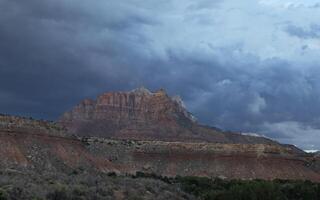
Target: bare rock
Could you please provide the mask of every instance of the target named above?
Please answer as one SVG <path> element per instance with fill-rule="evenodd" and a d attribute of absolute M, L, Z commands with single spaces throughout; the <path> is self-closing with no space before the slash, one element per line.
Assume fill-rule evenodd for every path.
<path fill-rule="evenodd" d="M 234 133 L 225 133 L 216 129 L 198 124 L 195 118 L 186 108 L 182 100 L 179 96 L 170 97 L 163 88 L 155 92 L 151 92 L 145 88 L 139 88 L 128 92 L 109 92 L 98 96 L 96 100 L 84 100 L 70 111 L 63 114 L 59 121 L 64 126 L 67 128 L 70 134 L 76 134 L 82 136 L 95 136 L 107 138 L 142 140 L 182 141 L 232 143 L 277 143 L 269 139 L 261 137 L 246 136 Z"/>

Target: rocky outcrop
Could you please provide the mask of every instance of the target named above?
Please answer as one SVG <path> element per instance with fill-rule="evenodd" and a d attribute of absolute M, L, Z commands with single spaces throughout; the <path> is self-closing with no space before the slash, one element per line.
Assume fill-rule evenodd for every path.
<path fill-rule="evenodd" d="M 0 131 L 9 132 L 13 132 L 17 133 L 21 132 L 26 133 L 32 133 L 34 134 L 39 133 L 43 134 L 43 133 L 51 135 L 62 136 L 66 136 L 66 129 L 65 129 L 57 123 L 41 120 L 37 120 L 30 118 L 21 117 L 6 115 L 0 114 Z"/>
<path fill-rule="evenodd" d="M 205 126 L 199 125 L 196 121 L 192 114 L 187 111 L 181 98 L 177 97 L 169 97 L 163 89 L 155 92 L 151 92 L 144 88 L 140 88 L 129 92 L 112 92 L 103 94 L 95 100 L 84 100 L 70 111 L 65 113 L 60 119 L 59 122 L 68 129 L 69 133 L 81 136 L 93 136 L 118 139 L 149 140 L 201 142 L 236 143 L 245 143 L 252 144 L 256 143 L 269 144 L 276 144 L 276 142 L 270 140 L 262 137 L 257 137 L 242 135 L 234 133 L 225 133 L 217 129 Z"/>

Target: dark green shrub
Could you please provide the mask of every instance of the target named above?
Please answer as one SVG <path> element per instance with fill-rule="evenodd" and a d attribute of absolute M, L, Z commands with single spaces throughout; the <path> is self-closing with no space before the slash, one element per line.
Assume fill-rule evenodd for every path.
<path fill-rule="evenodd" d="M 117 177 L 117 174 L 114 172 L 109 172 L 106 174 L 110 177 Z"/>
<path fill-rule="evenodd" d="M 273 181 L 257 180 L 246 181 L 242 180 L 234 180 L 228 181 L 220 179 L 214 179 L 194 177 L 176 177 L 175 182 L 178 183 L 185 192 L 192 194 L 204 200 L 319 200 L 320 194 L 320 185 L 309 181 L 298 181 L 276 180 Z"/>
<path fill-rule="evenodd" d="M 0 188 L 0 200 L 7 200 L 8 198 L 7 192 L 4 190 Z"/>
<path fill-rule="evenodd" d="M 56 188 L 53 192 L 49 192 L 46 196 L 47 199 L 50 200 L 68 200 L 72 198 L 69 198 L 69 195 L 65 187 L 58 186 L 60 187 Z"/>

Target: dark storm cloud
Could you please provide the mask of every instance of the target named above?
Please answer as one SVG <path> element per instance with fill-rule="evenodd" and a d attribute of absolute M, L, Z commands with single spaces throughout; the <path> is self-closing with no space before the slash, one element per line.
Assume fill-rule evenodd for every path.
<path fill-rule="evenodd" d="M 99 5 L 88 6 L 82 5 L 70 5 L 63 1 L 30 1 L 26 2 L 16 1 L 1 1 L 0 5 L 0 42 L 0 67 L 1 101 L 1 112 L 6 112 L 52 118 L 56 117 L 66 108 L 84 96 L 92 95 L 102 91 L 96 88 L 111 89 L 122 89 L 129 84 L 119 81 L 117 74 L 130 76 L 126 69 L 121 69 L 122 65 L 126 65 L 127 59 L 135 57 L 134 53 L 123 51 L 130 47 L 130 40 L 137 40 L 143 45 L 145 39 L 133 30 L 128 33 L 124 32 L 142 24 L 151 24 L 139 14 L 128 13 L 124 16 L 113 20 L 108 17 L 104 17 L 99 21 L 99 16 L 103 11 L 99 9 Z M 107 69 L 103 77 L 97 72 L 101 66 Z M 105 32 L 107 36 L 99 36 Z"/>
<path fill-rule="evenodd" d="M 285 19 L 280 14 L 278 21 L 274 19 L 279 13 L 264 5 L 252 0 L 248 0 L 239 5 L 236 1 L 180 1 L 182 0 L 148 2 L 139 0 L 127 1 L 99 1 L 31 0 L 27 1 L 9 0 L 0 0 L 0 112 L 52 119 L 56 119 L 62 113 L 84 98 L 95 96 L 105 91 L 128 90 L 143 85 L 153 90 L 162 87 L 166 88 L 171 95 L 180 94 L 186 102 L 188 108 L 195 114 L 199 121 L 225 129 L 247 132 L 259 132 L 269 137 L 296 144 L 304 148 L 320 146 L 320 142 L 312 138 L 319 133 L 320 89 L 317 49 L 316 43 L 312 43 L 297 41 L 296 36 L 303 39 L 314 39 L 317 34 L 317 26 L 309 24 L 310 29 L 301 29 L 294 24 L 289 27 L 275 27 L 287 20 L 292 24 L 295 19 Z M 289 42 L 293 50 L 288 49 Z M 301 16 L 297 11 L 297 19 Z M 301 49 L 303 45 L 309 48 Z M 291 35 L 284 34 L 284 30 Z"/>

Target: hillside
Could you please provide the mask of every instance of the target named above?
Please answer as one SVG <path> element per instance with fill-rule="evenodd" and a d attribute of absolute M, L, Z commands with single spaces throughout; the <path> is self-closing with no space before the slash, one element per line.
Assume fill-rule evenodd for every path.
<path fill-rule="evenodd" d="M 23 173 L 71 173 L 75 171 L 85 171 L 89 173 L 109 173 L 114 172 L 120 175 L 133 174 L 141 172 L 173 177 L 178 176 L 194 176 L 217 177 L 225 179 L 295 179 L 320 181 L 318 158 L 313 157 L 313 155 L 303 153 L 287 145 L 272 144 L 224 143 L 218 143 L 181 141 L 139 140 L 130 140 L 110 139 L 94 137 L 75 137 L 55 123 L 10 116 L 1 116 L 0 137 L 0 154 L 1 158 L 0 169 L 5 171 Z"/>

